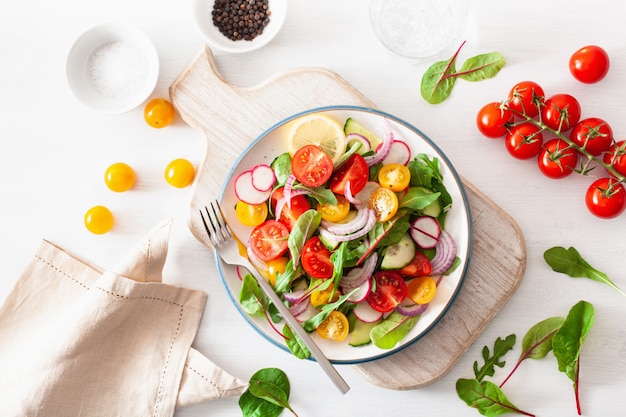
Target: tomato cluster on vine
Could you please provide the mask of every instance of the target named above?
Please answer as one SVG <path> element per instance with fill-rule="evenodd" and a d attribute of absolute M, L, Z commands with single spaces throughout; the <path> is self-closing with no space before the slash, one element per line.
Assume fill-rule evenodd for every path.
<path fill-rule="evenodd" d="M 585 199 L 588 210 L 599 218 L 613 218 L 619 216 L 626 207 L 626 192 L 624 185 L 626 174 L 626 140 L 616 141 L 610 125 L 603 119 L 596 117 L 581 118 L 582 110 L 579 102 L 573 95 L 561 93 L 546 97 L 543 88 L 534 81 L 522 81 L 513 86 L 504 101 L 488 103 L 479 110 L 476 119 L 478 130 L 488 138 L 504 138 L 506 149 L 515 158 L 524 160 L 535 159 L 539 170 L 548 177 L 558 179 L 566 177 L 575 172 L 584 175 L 591 176 L 592 169 L 594 175 L 601 174 L 587 189 Z"/>

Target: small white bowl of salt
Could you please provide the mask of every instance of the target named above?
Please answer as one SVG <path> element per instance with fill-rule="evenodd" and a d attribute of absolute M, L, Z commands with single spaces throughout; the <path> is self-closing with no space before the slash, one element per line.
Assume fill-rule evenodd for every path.
<path fill-rule="evenodd" d="M 150 39 L 139 29 L 123 24 L 114 23 L 95 26 L 81 35 L 72 46 L 67 57 L 66 74 L 69 86 L 76 97 L 86 106 L 106 114 L 119 114 L 132 110 L 144 102 L 152 93 L 157 83 L 159 72 L 159 59 L 156 49 Z"/>

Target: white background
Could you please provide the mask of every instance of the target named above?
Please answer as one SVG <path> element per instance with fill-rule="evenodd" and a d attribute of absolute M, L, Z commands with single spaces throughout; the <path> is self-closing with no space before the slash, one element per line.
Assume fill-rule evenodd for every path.
<path fill-rule="evenodd" d="M 517 348 L 506 357 L 507 367 L 496 372 L 496 383 L 508 373 L 520 352 L 521 337 L 535 322 L 567 313 L 570 307 L 583 298 L 596 306 L 596 321 L 582 351 L 580 391 L 585 416 L 622 416 L 626 405 L 623 389 L 626 384 L 626 299 L 600 283 L 557 275 L 543 262 L 542 253 L 552 245 L 575 246 L 591 264 L 604 271 L 626 290 L 624 271 L 626 214 L 609 222 L 588 215 L 582 198 L 591 179 L 573 176 L 559 181 L 544 178 L 532 163 L 509 158 L 501 141 L 485 139 L 475 130 L 475 114 L 484 103 L 503 99 L 515 82 L 530 79 L 542 84 L 547 95 L 564 92 L 578 97 L 585 117 L 598 116 L 610 123 L 618 140 L 626 138 L 623 98 L 626 94 L 626 29 L 623 2 L 574 0 L 510 2 L 491 0 L 471 2 L 471 20 L 459 61 L 480 53 L 499 51 L 508 59 L 505 68 L 493 79 L 475 83 L 458 81 L 450 98 L 440 105 L 428 105 L 419 94 L 420 79 L 428 64 L 414 64 L 391 55 L 376 39 L 369 21 L 368 2 L 360 0 L 290 0 L 285 28 L 267 48 L 241 56 L 215 52 L 218 68 L 227 80 L 241 86 L 255 85 L 278 72 L 299 67 L 323 67 L 335 71 L 385 111 L 409 121 L 431 137 L 448 156 L 459 172 L 516 219 L 525 236 L 528 254 L 526 274 L 518 290 L 448 375 L 426 388 L 399 392 L 373 386 L 348 365 L 339 367 L 352 389 L 342 397 L 314 362 L 299 361 L 266 342 L 249 327 L 230 302 L 218 276 L 211 253 L 193 238 L 186 226 L 191 189 L 176 189 L 166 184 L 161 173 L 168 161 L 183 156 L 198 165 L 206 149 L 202 135 L 177 119 L 172 126 L 157 131 L 143 122 L 142 107 L 121 115 L 109 116 L 93 112 L 74 99 L 65 81 L 65 59 L 72 42 L 89 27 L 107 21 L 129 22 L 145 31 L 158 48 L 162 70 L 153 97 L 167 97 L 169 85 L 204 46 L 193 24 L 190 0 L 112 1 L 5 1 L 0 14 L 0 248 L 0 301 L 6 296 L 43 237 L 103 267 L 112 268 L 158 222 L 172 216 L 174 223 L 164 281 L 209 292 L 210 299 L 194 346 L 231 373 L 245 379 L 262 367 L 279 367 L 287 372 L 292 384 L 291 403 L 300 416 L 383 415 L 478 416 L 456 396 L 455 380 L 472 377 L 472 362 L 480 359 L 482 347 L 514 332 L 518 337 Z M 525 362 L 505 388 L 511 402 L 539 416 L 575 416 L 576 412 L 571 381 L 558 371 L 554 358 Z M 599 44 L 609 52 L 612 66 L 608 76 L 597 85 L 581 85 L 567 72 L 570 53 L 587 44 Z M 102 180 L 105 167 L 119 160 L 134 166 L 140 180 L 131 192 L 116 194 L 107 190 Z M 97 204 L 107 205 L 116 213 L 116 229 L 102 237 L 90 234 L 81 223 L 86 209 Z M 239 416 L 238 399 L 223 399 L 177 411 L 177 416 Z"/>

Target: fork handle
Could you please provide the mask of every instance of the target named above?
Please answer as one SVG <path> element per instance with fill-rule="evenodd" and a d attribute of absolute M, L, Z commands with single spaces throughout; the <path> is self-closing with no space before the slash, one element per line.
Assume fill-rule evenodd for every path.
<path fill-rule="evenodd" d="M 281 315 L 291 327 L 291 328 L 304 343 L 311 353 L 311 355 L 320 365 L 336 386 L 343 394 L 347 393 L 350 387 L 314 341 L 285 305 L 267 281 L 261 275 L 255 267 L 246 259 L 242 258 L 244 265 L 252 274 L 261 288 L 277 308 Z"/>

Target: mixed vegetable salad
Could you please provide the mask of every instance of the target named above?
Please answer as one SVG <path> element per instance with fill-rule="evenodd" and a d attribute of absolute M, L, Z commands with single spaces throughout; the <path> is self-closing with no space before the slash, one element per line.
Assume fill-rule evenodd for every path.
<path fill-rule="evenodd" d="M 381 349 L 391 349 L 409 333 L 436 294 L 439 282 L 460 264 L 455 240 L 445 229 L 445 220 L 453 202 L 445 186 L 438 159 L 422 153 L 412 156 L 409 146 L 401 139 L 395 137 L 388 120 L 384 119 L 384 135 L 377 136 L 374 129 L 350 117 L 343 125 L 326 115 L 316 112 L 297 119 L 286 138 L 289 151 L 276 156 L 272 162 L 251 167 L 237 176 L 233 183 L 237 200 L 235 211 L 239 222 L 251 229 L 247 245 L 247 256 L 271 284 L 306 330 L 327 339 L 359 346 L 373 343 Z M 253 278 L 239 271 L 243 281 L 239 299 L 247 314 L 265 316 L 275 330 L 284 336 L 290 349 L 298 356 L 307 357 L 287 327 L 281 332 L 274 324 L 280 321 L 276 311 L 262 296 Z"/>

